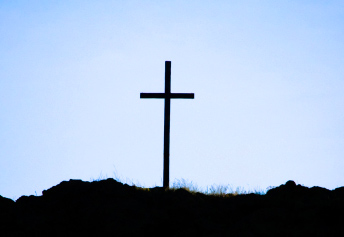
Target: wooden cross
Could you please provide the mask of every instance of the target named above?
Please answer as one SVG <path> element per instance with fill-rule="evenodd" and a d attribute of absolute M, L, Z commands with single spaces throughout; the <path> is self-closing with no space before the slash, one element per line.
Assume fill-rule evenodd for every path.
<path fill-rule="evenodd" d="M 194 99 L 194 93 L 171 93 L 171 61 L 165 61 L 165 93 L 140 93 L 140 99 L 165 99 L 164 123 L 164 153 L 163 176 L 163 188 L 169 188 L 169 167 L 170 133 L 170 99 Z"/>

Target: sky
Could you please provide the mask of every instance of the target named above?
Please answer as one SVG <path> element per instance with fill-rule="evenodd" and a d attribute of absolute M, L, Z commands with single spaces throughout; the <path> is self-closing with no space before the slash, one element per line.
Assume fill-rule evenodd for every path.
<path fill-rule="evenodd" d="M 344 185 L 344 1 L 276 1 L 272 0 L 256 1 L 147 1 L 80 1 L 19 1 L 0 1 L 0 195 L 16 200 L 23 195 L 41 195 L 42 191 L 69 179 L 90 180 L 115 177 L 125 182 L 148 187 L 162 186 L 163 166 L 164 100 L 140 99 L 140 92 L 164 92 L 164 61 L 171 61 L 171 91 L 175 93 L 195 93 L 195 100 L 171 100 L 170 160 L 170 184 L 183 179 L 204 188 L 211 185 L 225 185 L 251 190 L 278 186 L 290 180 L 308 187 L 317 186 L 333 189 Z"/>

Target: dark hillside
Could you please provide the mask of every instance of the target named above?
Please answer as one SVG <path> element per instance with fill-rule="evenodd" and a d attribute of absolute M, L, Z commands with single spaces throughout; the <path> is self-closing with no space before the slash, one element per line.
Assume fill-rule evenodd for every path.
<path fill-rule="evenodd" d="M 309 188 L 297 185 L 292 181 L 268 191 L 266 195 L 252 194 L 222 197 L 189 192 L 183 189 L 167 190 L 158 187 L 150 189 L 144 189 L 122 184 L 112 179 L 102 180 L 103 181 L 85 182 L 78 180 L 65 181 L 43 192 L 43 196 L 22 196 L 15 202 L 0 195 L 0 236 L 152 236 L 156 235 L 163 236 L 344 236 L 344 187 L 338 188 L 332 191 L 318 187 Z"/>

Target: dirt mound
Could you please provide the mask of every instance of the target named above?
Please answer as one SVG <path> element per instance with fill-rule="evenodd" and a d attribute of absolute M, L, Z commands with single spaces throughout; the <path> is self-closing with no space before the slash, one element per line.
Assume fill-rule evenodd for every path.
<path fill-rule="evenodd" d="M 154 235 L 171 236 L 335 236 L 344 236 L 344 186 L 331 191 L 320 187 L 307 188 L 289 181 L 285 184 L 268 191 L 266 195 L 251 194 L 221 197 L 189 192 L 183 189 L 173 190 L 165 190 L 161 188 L 144 189 L 126 185 L 111 179 L 101 181 L 87 182 L 79 180 L 73 180 L 65 181 L 43 192 L 43 196 L 22 196 L 15 202 L 0 195 L 0 236 L 92 236 L 96 235 L 125 236 L 150 236 Z"/>

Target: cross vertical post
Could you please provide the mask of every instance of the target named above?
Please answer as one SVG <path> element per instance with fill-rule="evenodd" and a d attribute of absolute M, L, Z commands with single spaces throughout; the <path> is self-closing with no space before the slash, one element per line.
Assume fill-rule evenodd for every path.
<path fill-rule="evenodd" d="M 140 93 L 140 98 L 149 99 L 165 99 L 164 118 L 164 150 L 163 155 L 164 159 L 163 170 L 163 185 L 164 189 L 169 188 L 169 166 L 170 144 L 170 109 L 171 99 L 194 99 L 194 93 L 171 93 L 171 61 L 165 61 L 165 93 Z"/>
<path fill-rule="evenodd" d="M 164 165 L 163 163 L 164 168 L 163 173 L 163 186 L 164 188 L 169 187 L 169 166 L 170 144 L 170 104 L 171 82 L 171 62 L 169 61 L 165 61 L 165 104 L 164 125 Z"/>

